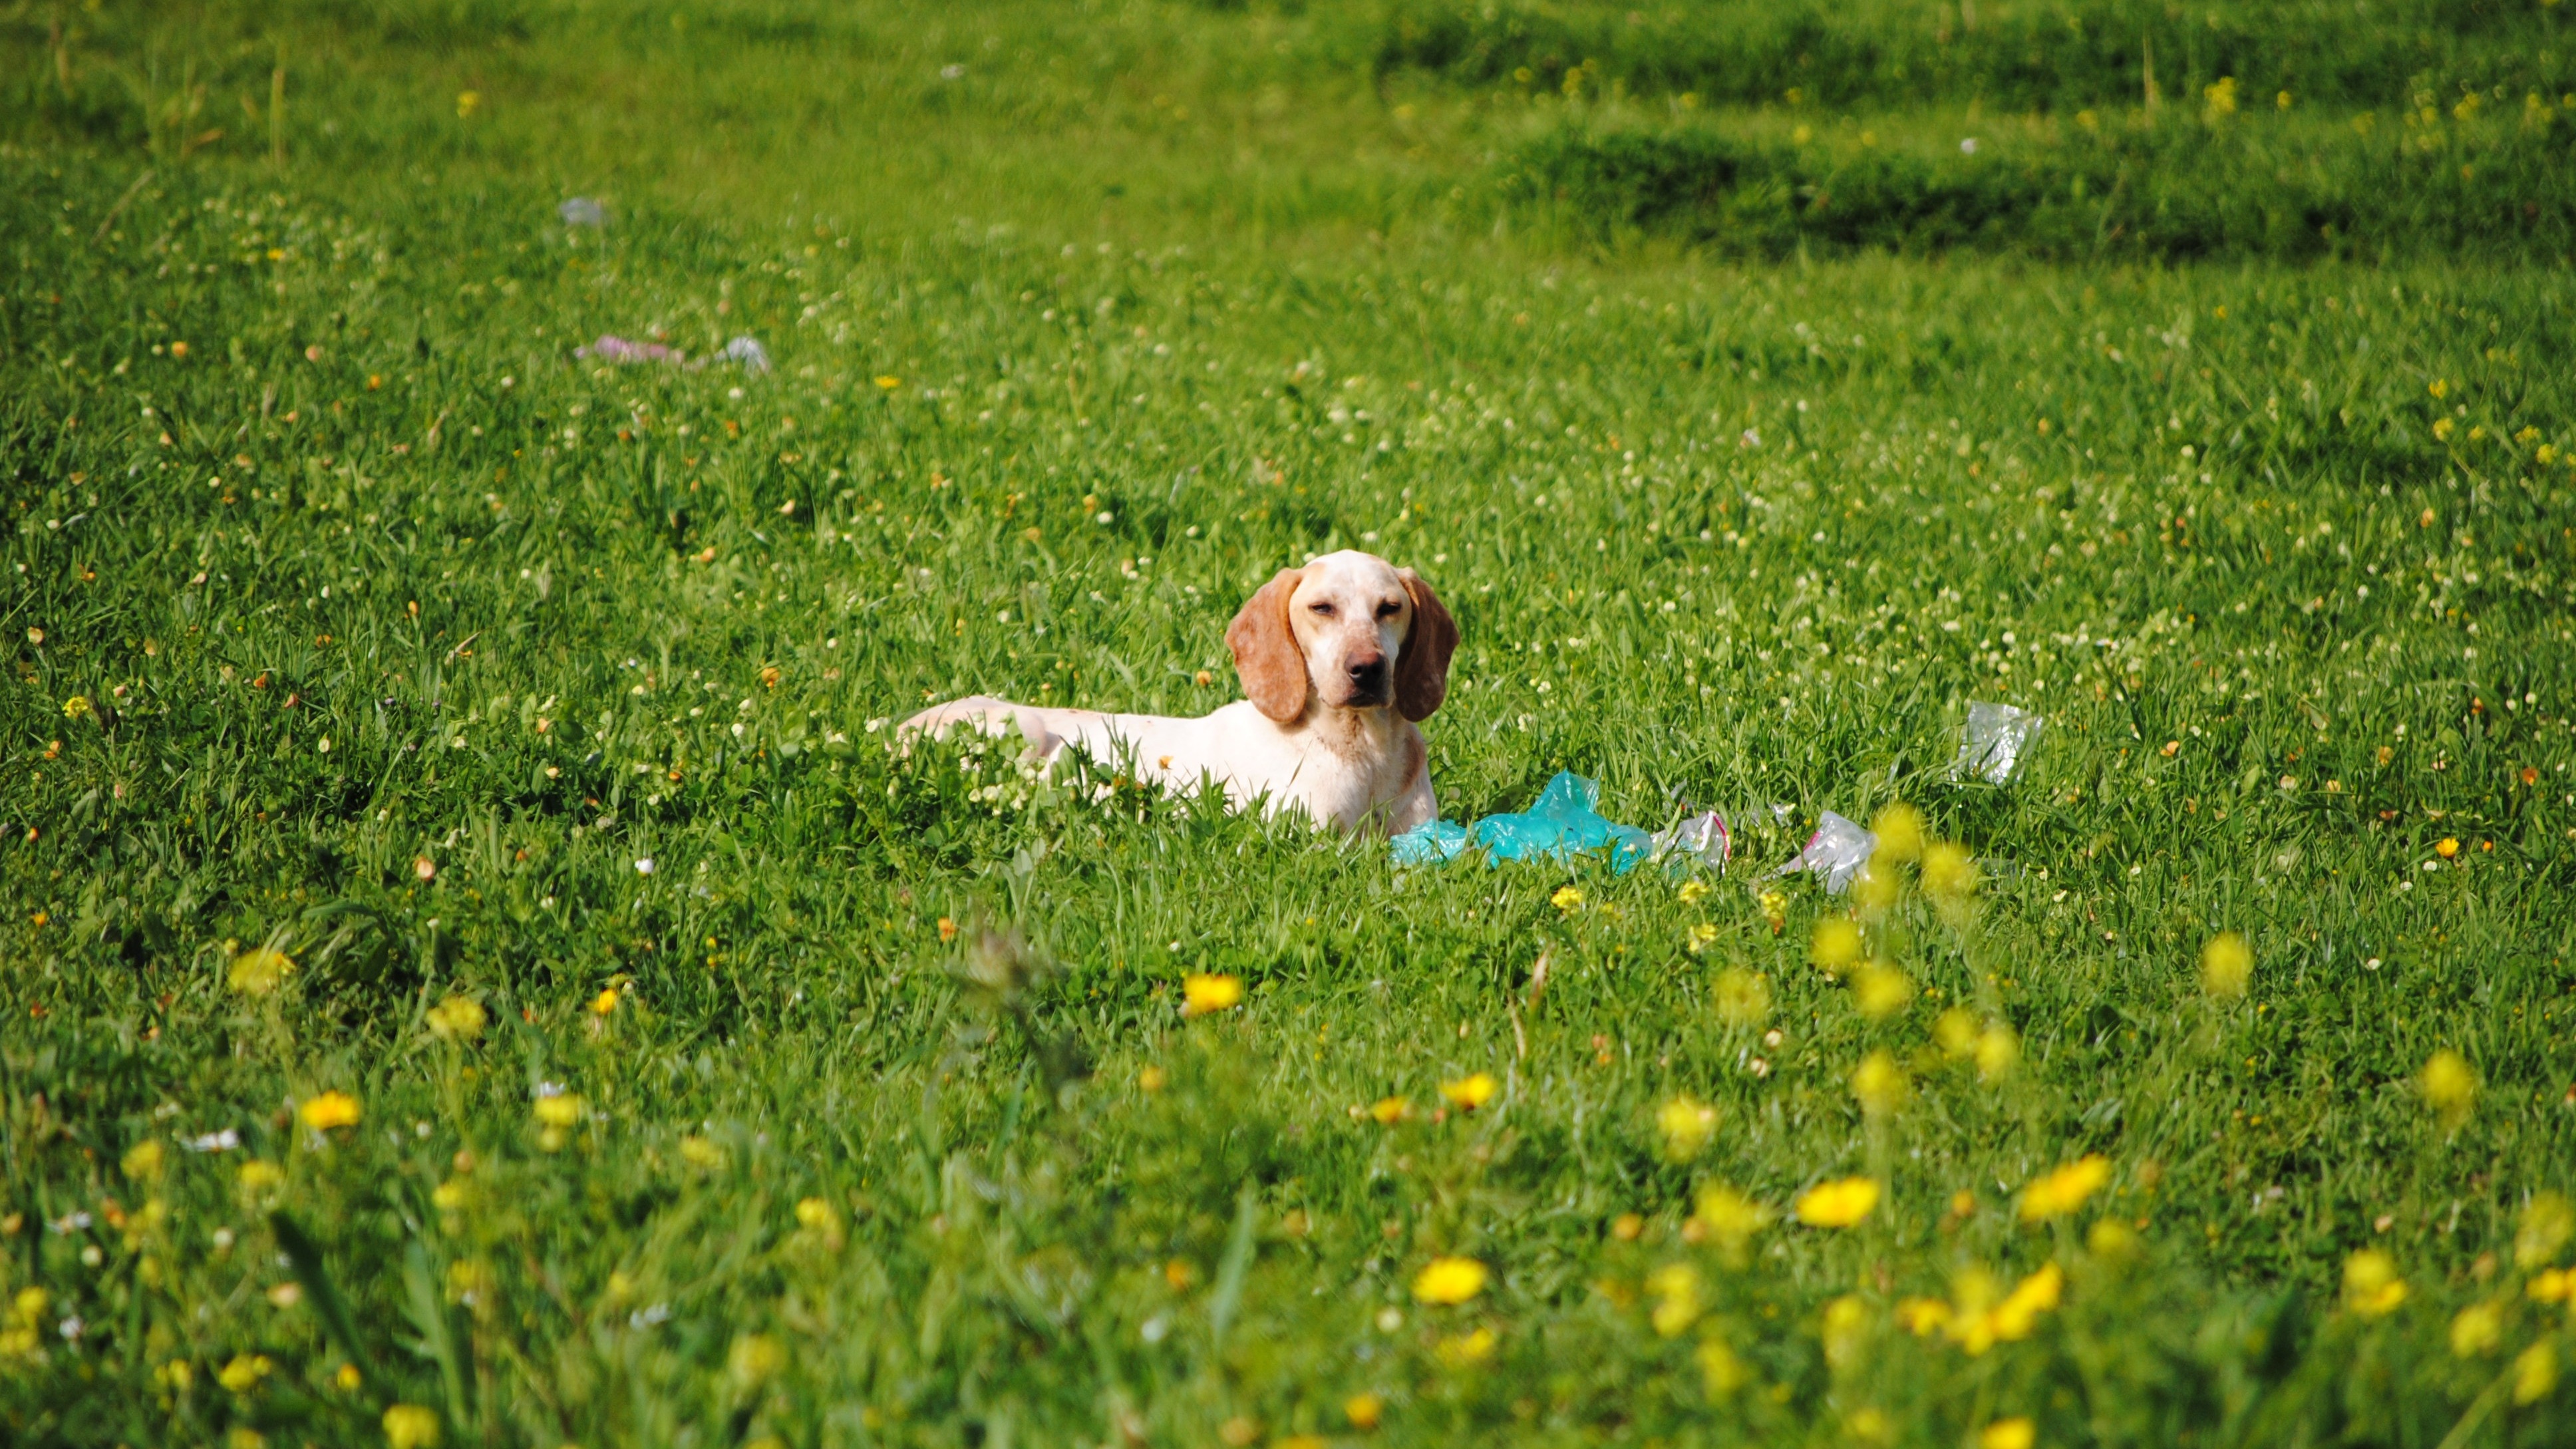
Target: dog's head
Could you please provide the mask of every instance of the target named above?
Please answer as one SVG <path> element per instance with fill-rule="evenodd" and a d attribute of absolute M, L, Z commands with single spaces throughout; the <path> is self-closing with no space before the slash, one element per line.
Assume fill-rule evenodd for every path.
<path fill-rule="evenodd" d="M 1445 696 L 1449 661 L 1458 637 L 1454 622 L 1430 586 L 1409 569 L 1399 569 L 1373 554 L 1347 550 L 1319 558 L 1301 568 L 1281 570 L 1244 604 L 1225 635 L 1248 698 L 1267 717 L 1286 724 L 1303 716 L 1311 700 L 1328 708 L 1362 709 L 1392 706 L 1408 720 L 1420 721 L 1438 709 Z"/>

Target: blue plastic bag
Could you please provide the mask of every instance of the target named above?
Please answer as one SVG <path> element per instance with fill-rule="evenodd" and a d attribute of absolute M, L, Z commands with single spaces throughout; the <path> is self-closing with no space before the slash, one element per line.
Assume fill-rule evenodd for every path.
<path fill-rule="evenodd" d="M 1563 771 L 1551 780 L 1528 812 L 1487 816 L 1469 825 L 1434 820 L 1396 837 L 1390 843 L 1398 865 L 1450 861 L 1471 845 L 1483 850 L 1489 861 L 1539 859 L 1570 861 L 1579 855 L 1606 850 L 1614 872 L 1624 873 L 1654 854 L 1655 842 L 1646 831 L 1607 820 L 1596 812 L 1599 790 L 1597 782 Z"/>

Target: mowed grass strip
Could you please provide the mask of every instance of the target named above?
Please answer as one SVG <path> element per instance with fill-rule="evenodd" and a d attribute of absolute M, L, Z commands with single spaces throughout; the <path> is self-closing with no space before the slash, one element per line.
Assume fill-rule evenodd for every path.
<path fill-rule="evenodd" d="M 2566 921 L 2570 809 L 2567 283 L 2552 269 L 2319 266 L 2144 270 L 1865 258 L 1768 271 L 1646 250 L 1592 260 L 1457 232 L 1434 196 L 1373 243 L 1366 210 L 1253 240 L 1006 185 L 1045 144 L 961 153 L 972 218 L 892 207 L 851 155 L 839 187 L 745 214 L 721 157 L 642 179 L 581 142 L 564 167 L 622 177 L 605 228 L 565 226 L 520 119 L 388 97 L 305 120 L 423 139 L 405 173 L 23 144 L 8 167 L 6 737 L 6 1414 L 25 1442 L 463 1441 L 1456 1438 L 2118 1442 L 2563 1433 Z M 1036 779 L 1002 745 L 893 752 L 883 722 L 964 691 L 1192 713 L 1234 696 L 1219 633 L 1245 591 L 1284 561 L 1350 545 L 1421 567 L 1465 631 L 1449 703 L 1427 725 L 1446 814 L 1521 808 L 1560 767 L 1600 777 L 1608 814 L 1652 827 L 1713 804 L 1740 827 L 1736 864 L 1702 879 L 1577 866 L 1396 872 L 1380 847 L 1138 793 L 1114 771 Z M 1825 808 L 1872 821 L 1900 799 L 1922 809 L 1927 846 L 1851 898 L 1768 877 Z M 1945 780 L 1968 700 L 2009 699 L 2050 718 L 2030 772 L 2006 790 Z M 619 367 L 575 351 L 609 332 L 704 359 L 753 334 L 775 366 Z M 437 63 L 587 75 L 543 26 Z M 1219 188 L 1232 159 L 1189 147 L 1162 197 Z M 1232 977 L 1241 1004 L 1184 1017 L 1190 975 Z M 889 108 L 907 147 L 952 134 L 946 113 Z M 685 159 L 691 133 L 637 122 L 631 151 Z M 1180 16 L 1177 34 L 1234 37 L 1239 18 Z"/>

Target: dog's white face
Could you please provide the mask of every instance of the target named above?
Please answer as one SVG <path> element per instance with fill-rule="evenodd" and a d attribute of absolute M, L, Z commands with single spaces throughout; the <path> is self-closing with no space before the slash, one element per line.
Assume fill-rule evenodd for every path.
<path fill-rule="evenodd" d="M 1289 625 L 1298 644 L 1315 698 L 1329 706 L 1344 708 L 1384 707 L 1392 702 L 1393 666 L 1414 619 L 1415 605 L 1395 567 L 1375 555 L 1348 550 L 1319 558 L 1306 566 L 1286 605 Z"/>
<path fill-rule="evenodd" d="M 1457 637 L 1456 626 L 1429 586 L 1409 569 L 1399 569 L 1373 554 L 1347 550 L 1320 558 L 1298 569 L 1283 569 L 1245 604 L 1226 634 L 1249 698 L 1266 716 L 1283 723 L 1302 717 L 1311 702 L 1331 710 L 1393 708 L 1411 721 L 1426 718 L 1445 698 L 1447 665 Z"/>

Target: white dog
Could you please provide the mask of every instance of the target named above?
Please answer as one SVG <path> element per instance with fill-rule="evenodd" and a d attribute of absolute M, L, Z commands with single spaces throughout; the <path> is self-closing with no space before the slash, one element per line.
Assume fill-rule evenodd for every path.
<path fill-rule="evenodd" d="M 1437 817 L 1424 740 L 1415 726 L 1443 703 L 1457 627 L 1435 594 L 1416 574 L 1368 553 L 1345 550 L 1278 573 L 1245 603 L 1225 633 L 1247 698 L 1195 719 L 1034 706 L 980 696 L 934 706 L 905 721 L 900 731 L 942 734 L 963 721 L 996 736 L 1016 725 L 1036 758 L 1052 762 L 1068 743 L 1096 762 L 1116 765 L 1128 751 L 1141 778 L 1169 787 L 1189 788 L 1213 778 L 1236 809 L 1261 799 L 1271 811 L 1296 809 L 1346 832 L 1368 827 L 1399 833 Z"/>

